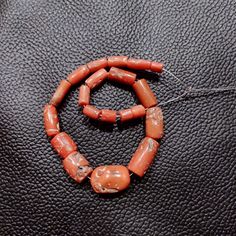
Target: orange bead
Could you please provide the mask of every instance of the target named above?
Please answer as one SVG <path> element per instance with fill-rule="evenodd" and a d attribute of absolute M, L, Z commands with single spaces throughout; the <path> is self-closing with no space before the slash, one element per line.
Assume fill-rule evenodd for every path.
<path fill-rule="evenodd" d="M 95 107 L 91 105 L 86 105 L 83 110 L 83 114 L 84 114 L 88 117 L 92 119 L 98 120 L 97 119 L 99 118 L 101 111 L 102 110 L 100 110 Z"/>
<path fill-rule="evenodd" d="M 150 107 L 155 106 L 157 104 L 157 100 L 154 94 L 151 90 L 146 80 L 144 79 L 140 79 L 142 80 L 139 80 L 133 84 L 133 88 L 138 98 L 143 105 L 143 106 L 147 108 Z"/>
<path fill-rule="evenodd" d="M 53 96 L 50 101 L 50 105 L 51 104 L 55 106 L 58 106 L 62 101 L 69 91 L 71 87 L 71 85 L 68 81 L 64 80 L 62 80 L 56 90 Z"/>
<path fill-rule="evenodd" d="M 141 105 L 137 105 L 132 107 L 131 108 L 131 109 L 133 116 L 134 119 L 143 117 L 144 115 L 145 117 L 146 112 L 145 108 Z"/>
<path fill-rule="evenodd" d="M 115 67 L 111 67 L 109 72 L 108 77 L 111 81 L 113 81 L 125 84 L 132 85 L 134 84 L 136 78 L 136 74 L 131 72 L 120 69 Z"/>
<path fill-rule="evenodd" d="M 93 188 L 96 193 L 116 193 L 121 191 L 127 189 L 130 183 L 130 177 L 128 169 L 124 166 L 118 165 L 111 165 L 107 166 L 102 166 L 98 167 L 92 172 L 91 179 L 91 184 Z"/>
<path fill-rule="evenodd" d="M 142 177 L 145 173 L 151 164 L 156 154 L 160 144 L 153 139 L 148 137 L 145 137 L 141 142 L 138 147 L 131 160 L 128 165 L 128 169 L 139 176 Z"/>
<path fill-rule="evenodd" d="M 116 123 L 116 118 L 117 114 L 116 111 L 104 109 L 102 110 L 101 111 L 101 115 L 100 117 L 101 121 L 111 123 Z"/>
<path fill-rule="evenodd" d="M 84 106 L 84 105 L 88 105 L 89 104 L 90 96 L 90 89 L 87 85 L 83 85 L 80 87 L 79 96 L 79 105 Z"/>
<path fill-rule="evenodd" d="M 87 66 L 88 65 L 83 65 L 79 67 L 69 75 L 68 74 L 67 80 L 73 85 L 77 84 L 87 77 L 90 72 Z"/>
<path fill-rule="evenodd" d="M 124 110 L 120 110 L 119 113 L 120 117 L 120 121 L 123 122 L 133 119 L 133 114 L 131 109 L 126 109 Z"/>
<path fill-rule="evenodd" d="M 54 136 L 60 132 L 59 123 L 58 115 L 57 112 L 56 108 L 52 105 L 46 105 L 44 108 L 44 124 L 47 135 L 50 137 Z"/>
<path fill-rule="evenodd" d="M 87 66 L 89 69 L 90 73 L 94 72 L 103 68 L 106 68 L 108 65 L 107 59 L 106 58 L 103 58 L 96 60 L 88 63 Z"/>
<path fill-rule="evenodd" d="M 51 140 L 51 144 L 58 153 L 62 158 L 65 158 L 70 154 L 75 151 L 77 151 L 77 147 L 73 140 L 71 138 L 67 133 L 63 132 L 62 132 L 58 134 Z"/>
<path fill-rule="evenodd" d="M 156 62 L 151 62 L 151 68 L 150 66 L 151 71 L 160 73 L 163 72 L 164 65 L 162 63 Z"/>
<path fill-rule="evenodd" d="M 158 107 L 148 108 L 146 115 L 146 136 L 156 139 L 161 139 L 164 133 L 164 125 L 163 116 L 161 108 Z"/>
<path fill-rule="evenodd" d="M 141 59 L 129 58 L 127 63 L 127 67 L 131 69 L 142 70 L 150 70 L 151 65 L 151 61 Z"/>
<path fill-rule="evenodd" d="M 86 159 L 83 155 L 78 152 L 74 152 L 69 155 L 63 160 L 63 164 L 64 168 L 66 171 L 70 176 L 72 178 L 77 182 L 81 183 L 93 170 L 89 165 L 88 161 Z"/>
<path fill-rule="evenodd" d="M 105 69 L 101 69 L 97 71 L 88 78 L 85 82 L 87 86 L 91 89 L 95 88 L 97 86 L 105 80 L 108 75 L 108 73 Z"/>
<path fill-rule="evenodd" d="M 111 56 L 107 58 L 108 60 L 108 67 L 126 67 L 127 65 L 128 56 Z"/>

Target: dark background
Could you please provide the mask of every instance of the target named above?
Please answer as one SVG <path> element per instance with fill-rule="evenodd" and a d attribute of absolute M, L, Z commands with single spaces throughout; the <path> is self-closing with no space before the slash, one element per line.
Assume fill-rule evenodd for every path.
<path fill-rule="evenodd" d="M 205 96 L 193 96 L 176 103 L 163 106 L 165 121 L 165 135 L 161 142 L 161 148 L 153 164 L 143 179 L 133 176 L 130 188 L 118 196 L 110 197 L 100 196 L 93 192 L 88 181 L 81 185 L 75 183 L 64 173 L 60 159 L 53 150 L 44 132 L 42 117 L 42 108 L 48 102 L 58 83 L 79 65 L 104 56 L 115 55 L 125 55 L 164 62 L 167 68 L 180 77 L 188 86 L 192 85 L 198 88 L 206 88 L 226 86 L 235 86 L 236 40 L 236 2 L 227 0 L 169 1 L 151 1 L 141 0 L 123 1 L 109 0 L 103 1 L 49 0 L 0 0 L 0 7 L 0 184 L 0 235 L 172 235 L 236 235 L 236 92 L 215 93 Z M 81 109 L 77 107 L 77 92 L 75 88 L 68 96 L 60 109 L 61 128 L 69 133 L 78 144 L 80 152 L 87 156 L 93 166 L 105 164 L 127 164 L 144 134 L 144 128 L 141 120 L 113 128 L 92 122 L 82 115 Z M 137 103 L 133 91 L 114 84 L 106 83 L 92 94 L 92 102 L 100 108 L 121 109 Z M 149 83 L 160 101 L 165 101 L 183 92 L 183 88 L 169 76 L 158 78 L 155 74 L 143 73 L 138 75 L 148 78 Z"/>

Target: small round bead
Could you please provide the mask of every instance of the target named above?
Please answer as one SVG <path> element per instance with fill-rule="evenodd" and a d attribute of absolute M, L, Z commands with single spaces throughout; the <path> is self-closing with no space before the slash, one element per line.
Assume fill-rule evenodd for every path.
<path fill-rule="evenodd" d="M 107 59 L 106 58 L 102 58 L 94 61 L 90 61 L 92 62 L 87 63 L 87 67 L 89 68 L 90 73 L 94 72 L 103 68 L 106 68 L 108 65 Z"/>
<path fill-rule="evenodd" d="M 164 124 L 162 111 L 160 107 L 154 107 L 152 108 L 147 109 L 146 116 L 146 123 L 145 121 L 146 126 L 145 128 L 146 132 L 146 136 L 150 137 L 154 139 L 161 139 L 164 133 Z"/>
<path fill-rule="evenodd" d="M 67 81 L 66 80 L 62 80 L 57 88 L 50 101 L 50 105 L 51 104 L 55 106 L 58 106 L 62 101 L 69 91 L 71 87 L 71 84 Z"/>
<path fill-rule="evenodd" d="M 87 86 L 91 89 L 95 88 L 97 86 L 101 83 L 107 78 L 108 74 L 108 73 L 105 69 L 101 69 L 97 71 L 88 78 L 85 82 Z"/>
<path fill-rule="evenodd" d="M 96 193 L 116 193 L 124 190 L 127 189 L 130 183 L 130 177 L 128 169 L 124 166 L 118 165 L 111 165 L 107 166 L 102 166 L 98 167 L 92 172 L 91 179 L 91 184 L 93 188 Z"/>
<path fill-rule="evenodd" d="M 134 83 L 136 78 L 136 74 L 131 72 L 114 67 L 111 67 L 108 75 L 108 78 L 112 81 L 118 82 L 124 84 L 133 85 Z"/>
<path fill-rule="evenodd" d="M 141 59 L 129 58 L 127 63 L 127 67 L 131 69 L 142 70 L 150 70 L 151 65 L 151 61 Z"/>
<path fill-rule="evenodd" d="M 126 67 L 127 65 L 128 56 L 111 56 L 107 58 L 108 62 L 108 67 Z"/>
<path fill-rule="evenodd" d="M 100 120 L 104 122 L 112 123 L 116 123 L 117 112 L 113 110 L 102 109 L 104 110 L 101 110 Z"/>
<path fill-rule="evenodd" d="M 67 79 L 72 85 L 76 85 L 77 84 L 87 77 L 88 76 L 90 72 L 87 66 L 88 65 L 83 65 L 79 67 L 74 71 L 70 74 L 68 75 Z"/>
<path fill-rule="evenodd" d="M 128 169 L 139 176 L 142 177 L 145 173 L 151 164 L 156 154 L 160 144 L 153 139 L 148 137 L 145 137 L 141 142 L 138 147 L 131 160 L 128 165 Z"/>
<path fill-rule="evenodd" d="M 62 158 L 65 158 L 70 154 L 75 151 L 77 151 L 77 147 L 73 140 L 72 139 L 67 133 L 63 132 L 62 132 L 58 134 L 51 140 L 51 144 L 58 153 Z"/>
<path fill-rule="evenodd" d="M 83 155 L 78 152 L 74 152 L 69 155 L 63 160 L 63 164 L 64 168 L 66 171 L 70 176 L 72 178 L 77 182 L 81 183 L 93 170 L 89 165 L 88 161 L 86 159 Z"/>
<path fill-rule="evenodd" d="M 82 85 L 80 86 L 79 95 L 79 105 L 82 106 L 87 105 L 89 104 L 90 96 L 90 88 L 86 85 Z"/>
<path fill-rule="evenodd" d="M 126 109 L 124 110 L 120 110 L 119 113 L 120 117 L 120 121 L 123 122 L 133 119 L 133 114 L 131 109 Z"/>
<path fill-rule="evenodd" d="M 146 112 L 145 108 L 141 105 L 137 105 L 132 107 L 131 106 L 132 115 L 133 113 L 133 118 L 143 118 L 141 117 L 145 116 Z"/>
<path fill-rule="evenodd" d="M 151 66 L 150 69 L 151 71 L 160 73 L 163 72 L 164 65 L 162 63 L 156 62 L 151 62 Z"/>
<path fill-rule="evenodd" d="M 84 114 L 88 117 L 92 119 L 93 119 L 97 120 L 99 117 L 101 113 L 101 110 L 100 110 L 95 107 L 91 105 L 86 105 L 83 110 L 83 114 Z"/>
<path fill-rule="evenodd" d="M 133 84 L 133 88 L 138 98 L 144 107 L 146 108 L 154 106 L 157 104 L 157 100 L 154 94 L 150 88 L 146 80 L 144 79 L 140 79 L 142 80 L 139 80 Z"/>
<path fill-rule="evenodd" d="M 52 137 L 56 135 L 60 132 L 59 123 L 58 114 L 56 108 L 52 105 L 46 105 L 44 108 L 44 124 L 46 132 L 49 137 Z"/>

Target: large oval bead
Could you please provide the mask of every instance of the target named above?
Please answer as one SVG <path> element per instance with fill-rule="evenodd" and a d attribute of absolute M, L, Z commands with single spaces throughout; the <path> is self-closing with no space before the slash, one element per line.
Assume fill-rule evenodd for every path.
<path fill-rule="evenodd" d="M 129 187 L 130 181 L 130 177 L 128 169 L 124 166 L 120 165 L 110 165 L 108 166 L 102 166 L 98 167 L 92 172 L 91 179 L 91 184 L 93 188 L 96 193 L 114 193 L 119 192 Z"/>

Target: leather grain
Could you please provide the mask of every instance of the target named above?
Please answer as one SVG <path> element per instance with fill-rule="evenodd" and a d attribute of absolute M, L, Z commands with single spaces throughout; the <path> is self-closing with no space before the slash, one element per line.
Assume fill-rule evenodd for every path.
<path fill-rule="evenodd" d="M 88 181 L 81 185 L 75 183 L 64 172 L 59 157 L 52 149 L 43 129 L 42 108 L 49 100 L 58 83 L 79 65 L 104 56 L 115 55 L 126 55 L 135 57 L 161 61 L 188 85 L 203 88 L 226 86 L 235 86 L 236 42 L 236 2 L 232 0 L 165 1 L 161 0 L 151 1 L 139 0 L 123 1 L 109 0 L 103 1 L 49 0 L 1 0 L 0 5 L 0 153 L 1 160 L 0 177 L 0 235 L 171 235 L 236 235 L 236 94 L 232 92 L 212 93 L 208 95 L 192 96 L 179 102 L 163 106 L 165 121 L 165 135 L 161 142 L 161 148 L 152 166 L 142 180 L 132 175 L 132 184 L 128 190 L 116 196 L 100 196 L 93 192 Z M 69 133 L 77 143 L 81 152 L 86 155 L 93 166 L 108 164 L 127 164 L 144 134 L 143 120 L 112 127 L 89 121 L 77 106 L 77 92 L 74 88 L 60 107 L 61 128 Z M 93 92 L 91 101 L 99 107 L 117 109 L 126 108 L 137 103 L 134 93 L 129 89 L 113 83 L 106 83 Z M 160 101 L 165 101 L 183 92 L 183 88 L 171 76 L 159 77 L 153 73 L 143 72 L 138 75 L 146 78 Z"/>

